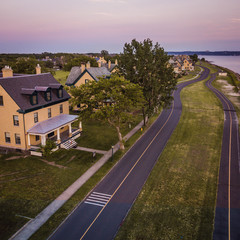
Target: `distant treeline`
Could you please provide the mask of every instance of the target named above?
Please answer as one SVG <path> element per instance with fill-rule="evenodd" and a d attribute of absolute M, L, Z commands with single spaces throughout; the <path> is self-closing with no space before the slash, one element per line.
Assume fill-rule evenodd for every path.
<path fill-rule="evenodd" d="M 184 51 L 180 52 L 176 51 L 178 52 L 168 52 L 168 55 L 191 55 L 195 54 L 200 55 L 219 56 L 240 56 L 240 51 Z"/>

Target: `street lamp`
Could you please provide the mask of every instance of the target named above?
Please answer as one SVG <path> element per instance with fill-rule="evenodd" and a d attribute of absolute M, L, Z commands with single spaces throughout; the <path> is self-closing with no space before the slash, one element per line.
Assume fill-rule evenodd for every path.
<path fill-rule="evenodd" d="M 112 146 L 112 162 L 113 160 L 113 152 L 114 146 Z"/>

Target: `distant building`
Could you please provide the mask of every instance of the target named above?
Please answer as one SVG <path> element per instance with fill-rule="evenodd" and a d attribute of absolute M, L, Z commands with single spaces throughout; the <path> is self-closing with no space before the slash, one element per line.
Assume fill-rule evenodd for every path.
<path fill-rule="evenodd" d="M 219 72 L 219 76 L 227 76 L 227 72 Z"/>
<path fill-rule="evenodd" d="M 170 58 L 169 62 L 173 67 L 176 74 L 182 73 L 184 71 L 194 71 L 194 67 L 192 61 L 188 55 L 177 55 Z"/>
<path fill-rule="evenodd" d="M 117 63 L 117 59 L 113 65 L 110 60 L 107 64 L 101 64 L 101 62 L 98 62 L 98 67 L 91 67 L 89 62 L 85 65 L 86 64 L 81 64 L 81 66 L 77 66 L 73 67 L 72 68 L 66 82 L 67 87 L 68 86 L 72 86 L 72 85 L 76 86 L 80 86 L 81 84 L 85 84 L 89 82 L 90 81 L 98 81 L 100 77 L 101 78 L 109 78 L 112 73 L 116 71 Z"/>

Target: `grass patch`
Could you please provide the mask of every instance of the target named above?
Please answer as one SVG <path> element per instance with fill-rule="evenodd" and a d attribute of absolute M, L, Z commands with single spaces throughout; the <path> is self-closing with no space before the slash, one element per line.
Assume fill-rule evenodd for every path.
<path fill-rule="evenodd" d="M 200 64 L 200 66 L 202 66 L 206 67 L 210 69 L 210 74 L 215 73 L 217 73 L 219 69 L 215 66 L 211 64 L 206 61 L 204 62 L 205 61 L 201 61 Z"/>
<path fill-rule="evenodd" d="M 213 93 L 208 90 L 202 81 L 184 88 L 181 93 L 181 97 L 183 104 L 183 109 L 180 121 L 142 190 L 119 232 L 116 239 L 141 239 L 148 240 L 159 239 L 163 240 L 172 239 L 212 239 L 218 174 L 219 164 L 221 152 L 221 143 L 223 127 L 223 114 L 220 103 Z"/>
<path fill-rule="evenodd" d="M 55 75 L 54 76 L 57 81 L 64 86 L 65 86 L 66 81 L 68 76 L 70 72 L 69 71 L 57 70 L 59 71 L 55 71 Z"/>
<path fill-rule="evenodd" d="M 77 139 L 77 142 L 79 146 L 102 150 L 108 150 L 110 149 L 112 145 L 114 145 L 118 142 L 118 138 L 117 133 L 115 128 L 110 125 L 109 124 L 94 120 L 89 120 L 85 122 L 83 122 L 83 131 L 81 137 Z M 132 122 L 131 121 L 130 129 L 128 123 L 124 126 L 122 126 L 121 131 L 123 136 L 125 135 L 132 129 L 142 120 L 142 116 L 140 115 L 135 115 Z"/>
<path fill-rule="evenodd" d="M 47 160 L 68 167 L 65 169 L 61 169 L 57 167 L 49 165 L 39 160 L 39 157 L 30 156 L 26 158 L 22 158 L 10 160 L 5 160 L 14 154 L 4 155 L 0 157 L 0 233 L 0 239 L 7 239 L 26 223 L 27 219 L 17 216 L 20 215 L 33 218 L 70 185 L 90 167 L 93 163 L 99 159 L 101 155 L 97 154 L 95 159 L 92 158 L 92 154 L 87 152 L 82 152 L 74 149 L 68 150 L 61 149 L 50 156 Z M 67 162 L 74 156 L 73 160 L 68 163 Z"/>

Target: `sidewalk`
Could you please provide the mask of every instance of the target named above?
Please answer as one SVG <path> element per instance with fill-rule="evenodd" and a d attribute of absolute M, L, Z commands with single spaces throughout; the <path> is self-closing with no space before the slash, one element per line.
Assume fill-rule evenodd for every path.
<path fill-rule="evenodd" d="M 32 235 L 51 217 L 58 209 L 62 207 L 64 203 L 70 199 L 75 192 L 79 190 L 79 188 L 101 168 L 112 156 L 112 149 L 111 149 L 105 153 L 103 157 L 90 168 L 70 186 L 60 195 L 49 205 L 33 219 L 32 219 L 28 222 L 9 239 L 12 240 L 23 240 L 27 239 Z M 124 138 L 125 142 L 126 141 L 138 131 L 143 125 L 143 121 L 141 121 L 138 125 L 129 132 Z M 114 144 L 113 153 L 114 153 L 119 150 L 119 144 L 118 142 L 115 146 Z"/>
<path fill-rule="evenodd" d="M 90 152 L 95 153 L 93 152 L 101 154 L 106 154 L 107 152 L 107 151 L 92 149 L 90 148 L 80 147 L 79 146 L 75 148 L 75 149 L 83 151 L 84 151 Z"/>

